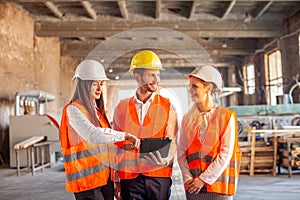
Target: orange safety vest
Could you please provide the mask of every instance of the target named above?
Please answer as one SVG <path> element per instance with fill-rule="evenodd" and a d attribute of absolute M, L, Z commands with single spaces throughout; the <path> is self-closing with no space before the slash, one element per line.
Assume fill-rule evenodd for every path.
<path fill-rule="evenodd" d="M 199 125 L 201 122 L 197 121 L 189 127 L 184 127 L 184 121 L 182 129 L 183 128 L 186 134 L 187 144 L 189 144 L 188 148 L 186 152 L 187 159 L 191 174 L 195 177 L 199 177 L 201 173 L 205 171 L 208 167 L 214 160 L 220 152 L 220 147 L 221 143 L 220 141 L 229 122 L 230 117 L 233 115 L 236 121 L 236 116 L 234 112 L 226 108 L 221 107 L 217 107 L 208 125 L 207 131 L 204 139 L 202 144 L 199 138 Z M 208 192 L 211 192 L 229 195 L 234 195 L 236 191 L 238 178 L 240 169 L 240 163 L 241 155 L 240 150 L 238 144 L 238 128 L 236 122 L 235 133 L 235 138 L 234 151 L 229 165 L 225 169 L 221 176 L 211 185 L 205 183 Z M 187 116 L 182 120 L 185 121 Z"/>
<path fill-rule="evenodd" d="M 66 176 L 66 190 L 70 192 L 80 192 L 85 191 L 96 188 L 101 186 L 106 185 L 109 178 L 110 172 L 109 164 L 108 144 L 92 144 L 86 141 L 78 135 L 74 129 L 70 126 L 69 126 L 67 114 L 66 110 L 69 105 L 73 105 L 79 108 L 90 121 L 91 121 L 89 114 L 85 108 L 80 101 L 75 101 L 65 106 L 62 113 L 62 117 L 60 131 L 60 138 L 62 150 L 64 157 L 64 164 Z M 100 125 L 104 128 L 110 127 L 104 118 L 98 113 Z"/>
<path fill-rule="evenodd" d="M 121 100 L 117 107 L 118 111 L 118 115 L 119 123 L 117 126 L 120 131 L 128 132 L 131 133 L 139 138 L 162 138 L 166 136 L 166 128 L 169 117 L 170 103 L 169 99 L 163 97 L 159 95 L 155 95 L 153 100 L 144 119 L 143 125 L 140 125 L 133 97 L 127 99 Z M 139 155 L 140 151 L 138 148 L 137 150 L 130 148 L 130 143 L 127 141 L 117 143 L 117 153 L 121 156 L 117 156 L 117 160 L 118 168 L 117 172 L 120 179 L 131 179 L 136 178 L 140 173 L 146 176 L 155 177 L 172 177 L 172 163 L 168 166 L 161 166 L 144 164 L 139 162 Z"/>

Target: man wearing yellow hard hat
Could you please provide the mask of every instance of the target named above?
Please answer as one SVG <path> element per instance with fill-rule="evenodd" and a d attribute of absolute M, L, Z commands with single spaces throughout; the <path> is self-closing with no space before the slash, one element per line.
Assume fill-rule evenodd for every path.
<path fill-rule="evenodd" d="M 142 200 L 158 199 L 160 200 L 169 199 L 171 191 L 171 184 L 172 168 L 175 145 L 174 139 L 178 131 L 177 114 L 175 109 L 168 98 L 163 97 L 157 93 L 158 87 L 160 80 L 160 70 L 164 70 L 159 57 L 153 51 L 147 50 L 143 50 L 134 55 L 132 59 L 129 71 L 133 73 L 133 76 L 138 85 L 134 96 L 121 100 L 114 111 L 114 129 L 129 132 L 136 136 L 142 140 L 149 142 L 155 141 L 150 146 L 161 144 L 160 141 L 169 141 L 168 146 L 162 146 L 161 149 L 153 151 L 143 156 L 142 149 L 129 149 L 126 141 L 118 144 L 119 150 L 124 150 L 117 154 L 117 160 L 118 168 L 116 174 L 121 183 L 117 185 L 116 193 L 121 190 L 121 198 L 124 200 L 131 199 Z M 165 149 L 167 153 L 163 153 Z"/>

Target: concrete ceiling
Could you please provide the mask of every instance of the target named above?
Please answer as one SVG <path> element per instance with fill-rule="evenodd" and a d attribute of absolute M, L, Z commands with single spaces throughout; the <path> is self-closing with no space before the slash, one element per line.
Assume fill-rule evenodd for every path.
<path fill-rule="evenodd" d="M 131 56 L 140 48 L 151 48 L 156 49 L 164 64 L 175 69 L 181 73 L 185 73 L 191 70 L 194 66 L 209 62 L 218 67 L 228 67 L 240 64 L 244 58 L 259 51 L 258 43 L 262 43 L 284 35 L 283 22 L 300 11 L 300 2 L 295 0 L 283 1 L 267 1 L 225 0 L 221 1 L 211 0 L 178 1 L 168 0 L 96 0 L 92 1 L 60 0 L 47 1 L 25 0 L 12 0 L 18 5 L 29 12 L 35 20 L 35 35 L 42 37 L 59 37 L 61 42 L 61 55 L 81 58 L 92 57 L 102 62 L 108 69 L 112 69 L 111 78 L 120 73 L 127 72 Z"/>

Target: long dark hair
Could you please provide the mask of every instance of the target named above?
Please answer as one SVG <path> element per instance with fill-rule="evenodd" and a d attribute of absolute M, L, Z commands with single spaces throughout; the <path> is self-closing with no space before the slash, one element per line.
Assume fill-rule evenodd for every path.
<path fill-rule="evenodd" d="M 97 116 L 95 112 L 94 104 L 92 103 L 90 98 L 91 86 L 93 82 L 92 80 L 82 80 L 78 78 L 74 81 L 76 81 L 76 84 L 74 93 L 72 99 L 71 97 L 71 102 L 78 100 L 83 104 L 91 117 L 92 122 L 95 126 L 100 127 L 100 124 Z M 96 100 L 96 104 L 99 110 L 99 111 L 106 121 L 108 125 L 109 123 L 105 110 L 103 98 L 102 97 L 103 95 L 102 92 L 100 98 Z"/>

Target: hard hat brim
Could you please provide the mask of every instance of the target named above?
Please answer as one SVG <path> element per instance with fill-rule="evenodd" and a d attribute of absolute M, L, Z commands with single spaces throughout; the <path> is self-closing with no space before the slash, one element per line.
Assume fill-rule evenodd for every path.
<path fill-rule="evenodd" d="M 186 74 L 188 75 L 184 75 L 187 79 L 191 77 L 194 77 L 200 79 L 205 82 L 207 81 L 202 77 L 198 75 L 190 74 Z"/>
<path fill-rule="evenodd" d="M 151 67 L 145 66 L 139 66 L 137 67 L 131 68 L 130 67 L 129 72 L 133 72 L 134 69 L 142 69 L 157 70 L 162 70 L 162 71 L 166 69 L 162 68 L 165 66 L 160 66 L 154 67 L 156 66 L 149 68 Z"/>
<path fill-rule="evenodd" d="M 207 81 L 202 77 L 198 75 L 192 74 L 186 74 L 188 75 L 184 75 L 188 80 L 190 77 L 194 77 L 199 79 L 205 82 L 209 82 L 211 81 Z M 216 90 L 217 93 L 222 93 L 222 88 L 219 88 L 217 85 Z"/>
<path fill-rule="evenodd" d="M 98 77 L 100 78 L 96 77 L 91 79 L 92 78 L 80 77 L 76 75 L 74 76 L 73 76 L 72 80 L 76 80 L 74 79 L 78 78 L 82 80 L 104 80 L 102 81 L 107 80 L 111 80 L 106 77 Z"/>

